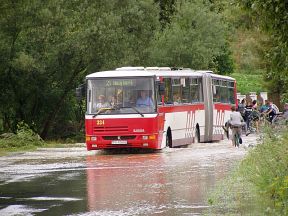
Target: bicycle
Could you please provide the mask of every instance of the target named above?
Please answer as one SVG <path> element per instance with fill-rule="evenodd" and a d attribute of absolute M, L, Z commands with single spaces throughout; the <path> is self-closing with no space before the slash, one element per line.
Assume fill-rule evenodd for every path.
<path fill-rule="evenodd" d="M 232 142 L 235 147 L 239 147 L 239 144 L 242 144 L 241 131 L 242 126 L 233 126 L 231 127 L 232 131 Z"/>
<path fill-rule="evenodd" d="M 255 110 L 253 110 L 249 115 L 247 118 L 248 118 L 247 130 L 251 133 L 259 132 L 259 126 L 260 116 L 261 116 L 259 112 Z"/>

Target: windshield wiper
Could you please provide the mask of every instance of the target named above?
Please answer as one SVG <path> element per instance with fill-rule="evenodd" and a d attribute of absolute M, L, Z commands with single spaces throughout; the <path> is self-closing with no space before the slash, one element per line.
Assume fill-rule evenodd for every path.
<path fill-rule="evenodd" d="M 131 107 L 131 108 L 143 117 L 144 117 L 144 114 L 139 111 L 136 107 L 132 106 Z"/>
<path fill-rule="evenodd" d="M 144 114 L 139 111 L 136 107 L 132 106 L 131 107 L 129 106 L 125 107 L 120 107 L 106 108 L 101 108 L 92 116 L 93 118 L 100 114 L 101 112 L 111 110 L 115 110 L 125 108 L 130 108 L 137 112 L 139 114 L 143 117 L 144 117 Z"/>
<path fill-rule="evenodd" d="M 125 108 L 123 109 L 128 108 L 130 108 L 137 112 L 139 114 L 143 117 L 144 117 L 144 114 L 139 111 L 136 107 L 132 106 L 123 106 L 121 107 L 120 108 L 120 109 Z"/>
<path fill-rule="evenodd" d="M 116 109 L 114 108 L 100 108 L 92 117 L 94 118 L 95 117 L 103 111 L 114 110 Z"/>

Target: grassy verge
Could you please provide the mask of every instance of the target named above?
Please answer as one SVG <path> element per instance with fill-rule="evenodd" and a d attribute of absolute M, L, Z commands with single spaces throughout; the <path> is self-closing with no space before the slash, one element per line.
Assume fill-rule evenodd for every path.
<path fill-rule="evenodd" d="M 207 215 L 288 215 L 288 132 L 287 127 L 279 132 L 279 128 L 277 131 L 271 129 L 267 129 L 263 138 L 262 142 L 249 152 L 243 161 L 241 161 L 235 170 L 222 182 L 218 186 L 209 197 L 208 201 L 211 206 Z"/>
<path fill-rule="evenodd" d="M 0 136 L 0 156 L 6 155 L 9 153 L 14 152 L 31 151 L 35 150 L 39 147 L 47 147 L 45 148 L 54 147 L 71 147 L 70 143 L 68 146 L 67 142 L 72 143 L 75 141 L 71 139 L 64 141 L 52 141 L 46 142 L 41 139 L 39 135 L 35 133 L 24 123 L 19 123 L 18 128 L 16 134 L 12 133 L 8 133 L 2 134 Z"/>
<path fill-rule="evenodd" d="M 257 73 L 250 72 L 250 73 L 243 71 L 239 71 L 237 72 L 230 75 L 230 76 L 236 79 L 237 83 L 237 91 L 243 94 L 246 94 L 250 92 L 260 92 L 267 91 L 266 87 L 265 87 L 262 73 L 259 72 Z"/>

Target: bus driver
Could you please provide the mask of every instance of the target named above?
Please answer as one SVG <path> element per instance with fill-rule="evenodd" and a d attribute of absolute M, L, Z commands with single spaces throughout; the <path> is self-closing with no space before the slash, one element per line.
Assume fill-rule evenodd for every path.
<path fill-rule="evenodd" d="M 137 107 L 151 107 L 153 106 L 153 102 L 151 98 L 148 96 L 146 91 L 145 90 L 141 90 L 140 95 L 141 96 L 137 99 L 136 104 Z"/>

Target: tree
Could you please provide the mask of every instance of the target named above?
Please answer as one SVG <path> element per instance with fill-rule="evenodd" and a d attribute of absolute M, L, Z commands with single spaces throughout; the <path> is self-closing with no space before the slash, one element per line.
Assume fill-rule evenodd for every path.
<path fill-rule="evenodd" d="M 221 15 L 218 14 L 212 11 L 203 3 L 196 1 L 185 1 L 177 5 L 177 11 L 171 21 L 171 24 L 161 32 L 157 34 L 153 42 L 153 44 L 150 50 L 150 61 L 154 64 L 165 66 L 177 66 L 188 67 L 198 69 L 207 69 L 216 56 L 220 56 L 224 53 L 222 48 L 226 45 L 226 36 L 225 25 L 221 20 Z"/>
<path fill-rule="evenodd" d="M 239 4 L 243 6 L 243 8 L 253 15 L 254 23 L 258 24 L 261 29 L 270 35 L 270 43 L 267 47 L 266 54 L 264 57 L 267 63 L 266 81 L 268 82 L 272 93 L 276 93 L 281 95 L 283 100 L 288 100 L 288 27 L 287 23 L 288 17 L 288 1 L 276 1 L 254 0 L 246 0 L 244 1 L 239 1 Z"/>
<path fill-rule="evenodd" d="M 161 24 L 162 29 L 166 29 L 164 28 L 171 23 L 171 19 L 176 11 L 176 0 L 155 0 L 155 2 L 159 4 L 160 9 L 159 16 L 159 20 Z"/>
<path fill-rule="evenodd" d="M 118 66 L 124 64 L 137 65 L 146 54 L 145 50 L 158 25 L 158 11 L 152 1 L 106 1 L 102 0 L 96 1 L 79 1 L 49 0 L 41 2 L 35 0 L 27 1 L 20 1 L 2 0 L 1 6 L 0 22 L 1 26 L 0 35 L 0 58 L 1 62 L 0 75 L 0 87 L 4 90 L 0 92 L 0 115 L 6 130 L 16 131 L 17 122 L 24 121 L 43 137 L 59 135 L 69 127 L 70 122 L 75 121 L 76 103 L 75 98 L 73 97 L 75 86 L 81 82 L 87 73 Z"/>
<path fill-rule="evenodd" d="M 18 122 L 23 120 L 31 126 L 45 139 L 52 122 L 63 105 L 70 90 L 74 88 L 76 78 L 85 68 L 84 54 L 85 50 L 79 36 L 73 28 L 78 25 L 71 23 L 74 14 L 72 13 L 71 18 L 67 16 L 70 4 L 66 5 L 63 1 L 57 1 L 51 0 L 44 3 L 33 1 L 16 2 L 12 1 L 5 1 L 3 5 L 3 13 L 1 17 L 1 25 L 6 27 L 1 32 L 1 54 L 4 63 L 1 72 L 3 80 L 1 87 L 6 90 L 5 97 L 10 99 L 3 102 L 2 116 L 7 116 L 4 123 L 13 131 Z M 10 109 L 6 111 L 5 106 L 10 107 Z"/>

